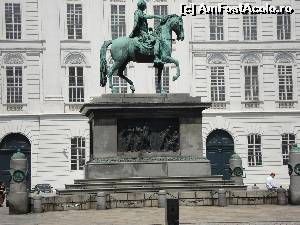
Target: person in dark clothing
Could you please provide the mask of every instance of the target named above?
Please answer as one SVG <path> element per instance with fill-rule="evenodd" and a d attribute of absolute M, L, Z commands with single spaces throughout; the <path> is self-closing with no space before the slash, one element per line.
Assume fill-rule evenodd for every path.
<path fill-rule="evenodd" d="M 5 198 L 5 189 L 4 182 L 2 181 L 0 181 L 0 207 L 3 207 L 3 203 Z"/>

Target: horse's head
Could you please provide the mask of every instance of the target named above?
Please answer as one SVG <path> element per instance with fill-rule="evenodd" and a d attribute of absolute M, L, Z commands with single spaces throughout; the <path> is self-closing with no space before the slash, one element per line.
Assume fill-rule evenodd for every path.
<path fill-rule="evenodd" d="M 175 32 L 177 36 L 177 40 L 179 40 L 183 41 L 184 39 L 184 34 L 183 21 L 182 17 L 174 14 L 170 19 L 171 21 L 171 29 Z"/>

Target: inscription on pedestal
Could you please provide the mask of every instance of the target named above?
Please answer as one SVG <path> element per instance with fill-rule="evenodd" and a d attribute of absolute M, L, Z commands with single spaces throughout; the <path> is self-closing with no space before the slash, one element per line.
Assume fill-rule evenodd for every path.
<path fill-rule="evenodd" d="M 118 152 L 137 152 L 141 151 L 154 152 L 166 152 L 170 151 L 175 152 L 179 150 L 179 123 L 178 119 L 174 119 L 120 119 L 117 121 L 118 131 Z"/>

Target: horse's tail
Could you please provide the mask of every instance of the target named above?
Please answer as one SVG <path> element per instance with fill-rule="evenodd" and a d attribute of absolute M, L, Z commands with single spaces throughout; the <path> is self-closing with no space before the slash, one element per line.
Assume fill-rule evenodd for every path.
<path fill-rule="evenodd" d="M 113 42 L 110 40 L 108 41 L 104 41 L 104 42 L 101 48 L 100 53 L 100 84 L 103 88 L 106 85 L 107 81 L 107 68 L 106 53 L 108 46 Z"/>

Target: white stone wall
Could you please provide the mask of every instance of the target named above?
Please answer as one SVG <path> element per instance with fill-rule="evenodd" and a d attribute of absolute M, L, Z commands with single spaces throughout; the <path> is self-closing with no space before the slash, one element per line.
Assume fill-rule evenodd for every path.
<path fill-rule="evenodd" d="M 10 0 L 0 2 L 0 140 L 9 133 L 22 132 L 32 143 L 32 185 L 39 183 L 51 183 L 55 188 L 62 187 L 66 183 L 72 183 L 74 178 L 83 178 L 83 171 L 70 171 L 70 137 L 81 135 L 89 142 L 89 133 L 87 119 L 80 116 L 77 111 L 82 104 L 68 104 L 68 65 L 79 65 L 84 67 L 85 102 L 89 102 L 91 97 L 110 92 L 109 87 L 101 88 L 99 84 L 99 51 L 103 41 L 111 39 L 110 4 L 126 4 L 126 34 L 129 35 L 133 26 L 133 13 L 136 7 L 136 0 Z M 278 93 L 275 64 L 279 54 L 283 53 L 293 61 L 294 99 L 299 101 L 300 95 L 299 54 L 300 24 L 299 12 L 300 2 L 294 1 L 278 1 L 267 2 L 273 5 L 289 4 L 294 8 L 295 12 L 292 16 L 292 39 L 287 41 L 276 41 L 276 15 L 258 15 L 258 41 L 243 41 L 242 30 L 242 15 L 225 15 L 224 26 L 224 41 L 209 41 L 209 21 L 207 15 L 189 16 L 184 17 L 185 40 L 174 45 L 173 57 L 179 59 L 182 75 L 175 83 L 170 80 L 170 93 L 190 93 L 194 96 L 201 96 L 204 101 L 210 101 L 210 87 L 209 66 L 218 59 L 224 59 L 226 91 L 226 109 L 211 109 L 204 112 L 204 127 L 203 144 L 205 149 L 206 138 L 211 131 L 218 128 L 227 130 L 233 137 L 235 142 L 235 151 L 241 155 L 246 175 L 245 182 L 249 184 L 256 183 L 263 185 L 266 176 L 272 170 L 278 174 L 279 182 L 288 186 L 287 166 L 282 166 L 281 145 L 281 134 L 287 132 L 296 134 L 296 142 L 300 143 L 299 131 L 300 123 L 298 101 L 294 109 L 281 109 L 277 108 Z M 258 109 L 245 109 L 243 102 L 244 98 L 244 90 L 242 65 L 245 56 L 253 56 L 259 58 L 260 98 L 263 102 Z M 23 67 L 24 103 L 21 110 L 9 111 L 6 103 L 5 66 L 9 61 L 19 59 L 17 63 Z M 136 93 L 151 93 L 155 92 L 154 70 L 151 64 L 142 64 L 130 63 L 127 68 L 129 78 L 133 80 L 136 87 Z M 22 40 L 5 40 L 4 2 L 20 2 L 22 13 Z M 83 4 L 83 40 L 67 40 L 66 6 L 69 2 Z M 262 144 L 263 166 L 255 167 L 247 167 L 247 135 L 253 131 L 262 135 Z M 155 0 L 148 3 L 147 13 L 153 14 L 153 4 L 168 4 L 169 14 L 180 14 L 180 4 L 192 1 L 166 0 Z M 243 1 L 252 4 L 265 4 L 265 1 Z M 171 65 L 170 78 L 175 74 L 175 67 Z M 201 1 L 201 2 L 215 4 L 223 1 Z M 228 4 L 237 4 L 241 1 L 228 1 Z M 152 27 L 152 20 L 148 23 Z M 195 0 L 194 3 L 201 3 Z"/>

